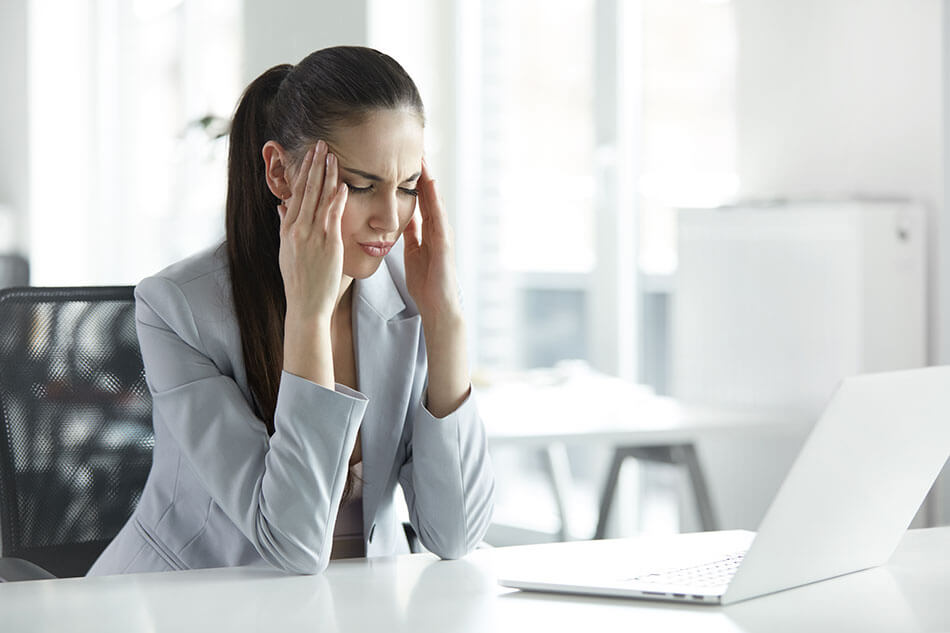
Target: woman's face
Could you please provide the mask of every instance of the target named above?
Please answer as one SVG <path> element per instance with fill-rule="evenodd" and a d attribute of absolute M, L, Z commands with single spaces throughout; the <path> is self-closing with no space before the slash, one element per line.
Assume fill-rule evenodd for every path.
<path fill-rule="evenodd" d="M 343 273 L 351 278 L 364 279 L 376 271 L 384 256 L 403 233 L 416 208 L 416 184 L 421 172 L 423 152 L 423 127 L 417 115 L 406 110 L 380 110 L 371 114 L 360 124 L 337 129 L 329 148 L 338 158 L 340 179 L 349 188 L 347 201 L 341 222 L 341 233 L 344 250 Z"/>

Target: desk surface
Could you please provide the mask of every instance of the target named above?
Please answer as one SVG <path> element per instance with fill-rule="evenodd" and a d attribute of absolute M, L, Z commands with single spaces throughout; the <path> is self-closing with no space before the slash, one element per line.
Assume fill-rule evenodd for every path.
<path fill-rule="evenodd" d="M 293 576 L 258 568 L 238 568 L 0 584 L 0 627 L 4 632 L 53 631 L 139 632 L 276 631 L 451 633 L 621 631 L 702 631 L 706 633 L 761 632 L 913 632 L 950 630 L 950 528 L 909 531 L 891 562 L 886 566 L 725 607 L 655 603 L 637 601 L 524 593 L 502 588 L 495 583 L 496 569 L 512 557 L 538 554 L 537 546 L 477 551 L 461 561 L 439 561 L 427 553 L 372 560 L 337 561 L 321 576 Z"/>

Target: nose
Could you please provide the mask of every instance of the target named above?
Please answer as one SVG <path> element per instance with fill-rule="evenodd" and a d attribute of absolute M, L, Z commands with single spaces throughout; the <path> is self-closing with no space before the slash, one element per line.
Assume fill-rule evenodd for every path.
<path fill-rule="evenodd" d="M 399 229 L 399 202 L 397 198 L 397 193 L 391 193 L 393 194 L 380 196 L 378 202 L 373 208 L 369 223 L 372 228 L 383 233 L 392 233 Z"/>

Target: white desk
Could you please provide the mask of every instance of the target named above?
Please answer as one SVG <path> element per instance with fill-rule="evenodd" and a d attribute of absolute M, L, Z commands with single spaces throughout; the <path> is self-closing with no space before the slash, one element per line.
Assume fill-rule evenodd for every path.
<path fill-rule="evenodd" d="M 722 433 L 747 434 L 778 431 L 804 437 L 817 417 L 806 413 L 730 407 L 690 406 L 670 398 L 655 396 L 649 389 L 615 378 L 589 371 L 575 371 L 559 381 L 555 373 L 537 371 L 478 390 L 479 408 L 486 425 L 489 444 L 492 448 L 506 447 L 537 451 L 542 458 L 561 522 L 559 540 L 570 540 L 574 537 L 568 499 L 572 479 L 566 449 L 567 444 L 597 444 L 613 448 L 614 455 L 602 493 L 596 536 L 603 537 L 623 460 L 632 457 L 677 464 L 687 468 L 699 515 L 705 530 L 719 527 L 695 447 L 700 440 Z"/>
<path fill-rule="evenodd" d="M 950 528 L 909 531 L 889 565 L 729 606 L 683 605 L 515 592 L 496 585 L 494 572 L 514 557 L 539 556 L 537 546 L 481 550 L 460 561 L 439 561 L 427 553 L 383 559 L 338 561 L 321 576 L 292 576 L 264 569 L 240 568 L 0 584 L 0 628 L 4 633 L 65 631 L 101 633 L 247 631 L 378 633 L 446 633 L 636 631 L 701 631 L 705 633 L 862 632 L 908 633 L 950 630 Z"/>

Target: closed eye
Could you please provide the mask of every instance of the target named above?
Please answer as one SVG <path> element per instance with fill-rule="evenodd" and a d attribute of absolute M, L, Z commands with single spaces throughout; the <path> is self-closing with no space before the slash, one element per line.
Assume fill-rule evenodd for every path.
<path fill-rule="evenodd" d="M 346 183 L 347 188 L 350 192 L 359 194 L 371 192 L 375 187 L 372 185 L 361 187 Z M 416 189 L 401 187 L 397 189 L 402 193 L 414 197 L 418 197 L 418 190 Z"/>

